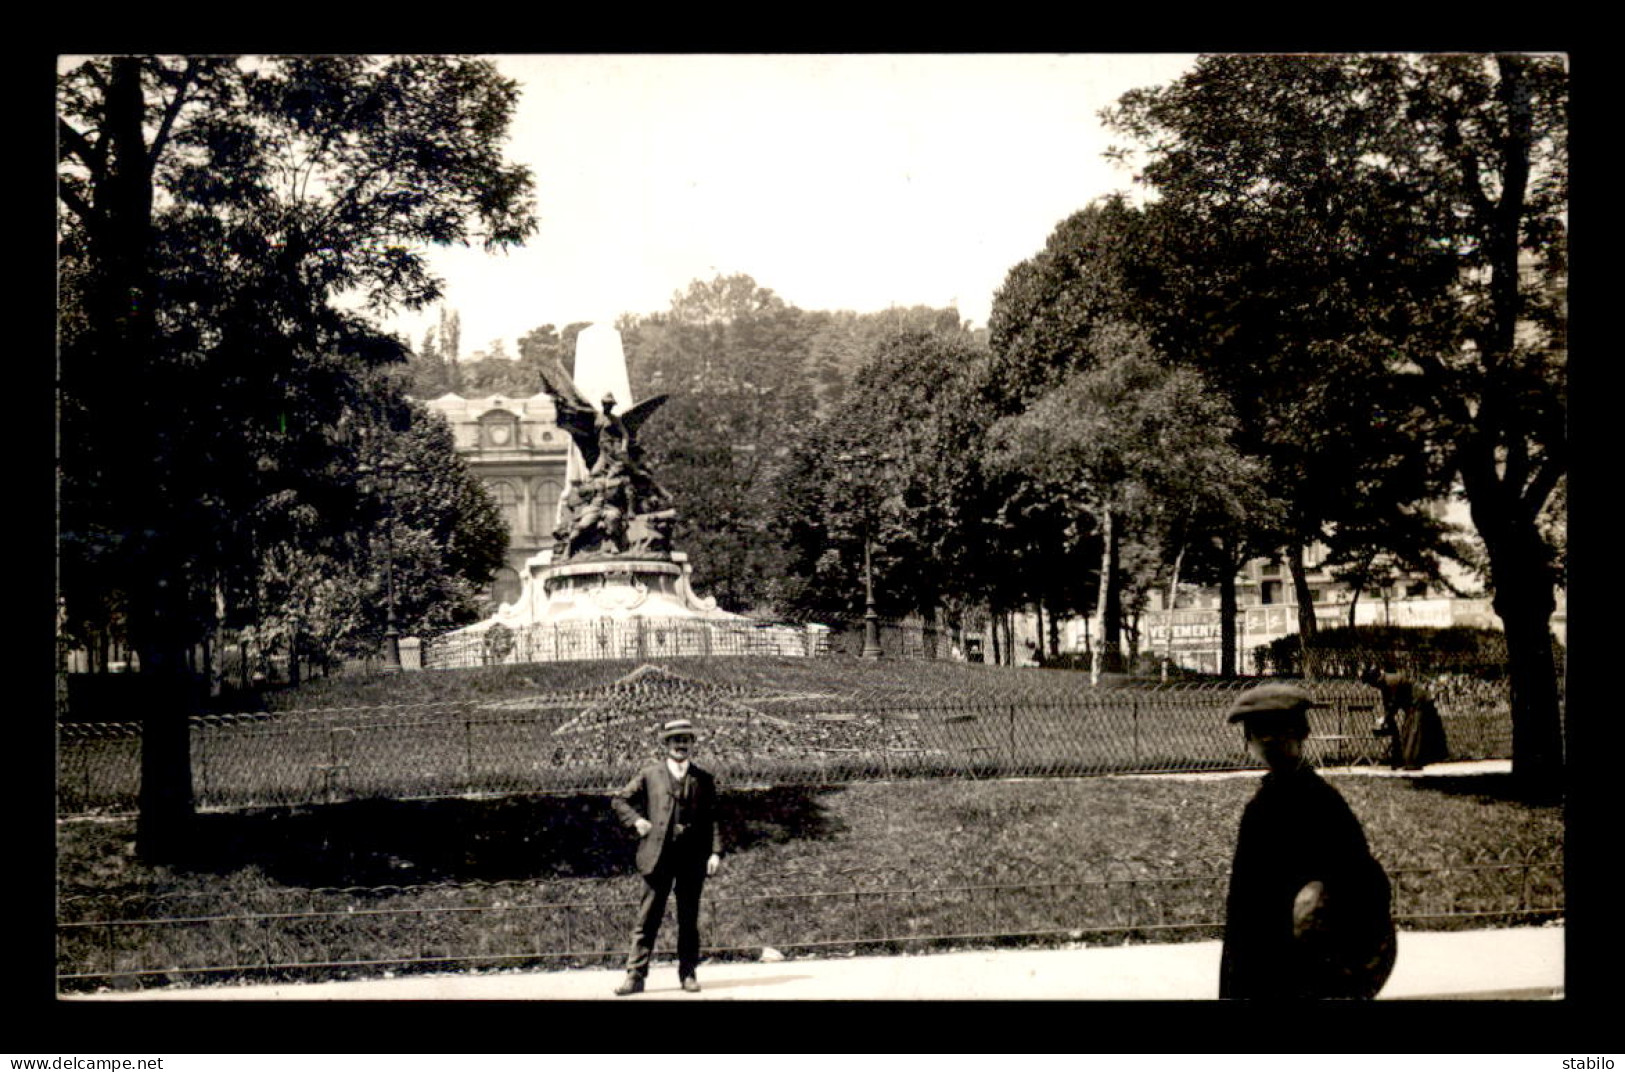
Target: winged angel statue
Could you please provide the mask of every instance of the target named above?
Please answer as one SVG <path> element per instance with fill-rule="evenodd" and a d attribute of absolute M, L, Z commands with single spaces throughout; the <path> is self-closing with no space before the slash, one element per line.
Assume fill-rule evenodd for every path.
<path fill-rule="evenodd" d="M 656 395 L 617 415 L 614 396 L 606 394 L 597 407 L 584 398 L 562 366 L 555 361 L 540 370 L 543 391 L 554 401 L 557 424 L 571 435 L 588 473 L 567 493 L 565 514 L 555 532 L 555 556 L 560 560 L 591 555 L 666 554 L 670 549 L 670 528 L 676 516 L 667 493 L 650 475 L 637 442 L 637 433 L 648 417 L 666 401 L 667 395 Z"/>

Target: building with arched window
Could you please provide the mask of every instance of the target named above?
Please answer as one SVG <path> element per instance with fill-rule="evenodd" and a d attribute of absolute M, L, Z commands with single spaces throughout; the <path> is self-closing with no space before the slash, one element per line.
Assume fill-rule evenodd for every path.
<path fill-rule="evenodd" d="M 492 584 L 489 611 L 517 597 L 526 561 L 543 549 L 551 547 L 559 500 L 563 492 L 570 439 L 556 424 L 554 404 L 544 392 L 525 399 L 499 395 L 469 400 L 451 392 L 423 405 L 446 419 L 452 430 L 457 451 L 492 494 L 508 527 L 509 543 L 505 562 Z"/>

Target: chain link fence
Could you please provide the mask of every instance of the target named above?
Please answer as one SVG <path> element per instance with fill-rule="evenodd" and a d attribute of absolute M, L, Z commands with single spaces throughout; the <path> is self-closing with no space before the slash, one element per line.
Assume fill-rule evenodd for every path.
<path fill-rule="evenodd" d="M 769 678 L 705 681 L 647 665 L 608 685 L 494 699 L 198 716 L 191 718 L 192 789 L 199 809 L 331 803 L 372 797 L 415 798 L 605 790 L 652 756 L 652 728 L 665 719 L 688 716 L 701 728 L 705 762 L 730 786 L 814 785 L 911 778 L 980 778 L 1222 770 L 1252 767 L 1239 731 L 1222 717 L 1241 685 L 1079 687 L 1085 676 L 1055 672 L 1066 688 L 1022 690 L 1004 681 L 980 695 L 893 684 L 776 683 Z M 58 812 L 63 816 L 130 813 L 138 801 L 142 724 L 135 722 L 65 722 L 58 725 Z M 1311 711 L 1310 759 L 1323 767 L 1385 763 L 1388 739 L 1374 735 L 1378 705 L 1376 690 L 1349 681 L 1309 684 L 1322 706 Z M 1452 760 L 1510 757 L 1510 713 L 1504 683 L 1480 682 L 1436 693 Z"/>
<path fill-rule="evenodd" d="M 201 914 L 187 895 L 68 897 L 59 906 L 58 978 L 64 988 L 346 978 L 373 975 L 384 969 L 406 971 L 613 966 L 621 962 L 641 885 L 634 875 L 602 879 L 306 889 L 255 889 L 232 914 Z M 756 959 L 767 947 L 793 955 L 839 950 L 885 951 L 985 944 L 1201 940 L 1221 935 L 1229 860 L 1188 860 L 1176 871 L 1148 861 L 1122 860 L 1100 867 L 1000 875 L 1000 881 L 879 869 L 824 875 L 781 874 L 745 889 L 732 885 L 726 871 L 708 885 L 701 921 L 708 959 Z M 1563 861 L 1559 850 L 1446 856 L 1424 852 L 1383 861 L 1393 880 L 1393 910 L 1399 926 L 1421 929 L 1540 923 L 1563 915 Z M 656 956 L 673 956 L 668 932 Z"/>

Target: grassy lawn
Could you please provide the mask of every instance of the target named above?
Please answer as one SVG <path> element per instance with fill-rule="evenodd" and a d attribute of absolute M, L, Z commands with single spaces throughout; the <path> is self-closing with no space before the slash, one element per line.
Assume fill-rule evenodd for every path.
<path fill-rule="evenodd" d="M 390 971 L 607 964 L 621 956 L 637 889 L 629 836 L 615 823 L 601 794 L 406 801 L 383 799 L 200 815 L 190 859 L 177 866 L 148 870 L 132 856 L 133 821 L 68 821 L 59 825 L 60 921 L 163 918 L 162 922 L 62 928 L 60 972 L 152 972 L 120 978 L 113 985 L 359 977 Z M 725 790 L 723 801 L 728 857 L 706 894 L 705 940 L 714 957 L 754 957 L 767 945 L 794 955 L 857 948 L 900 950 L 1019 941 L 1187 940 L 1217 935 L 1235 826 L 1257 776 L 1148 777 L 1006 780 L 931 780 Z M 1500 776 L 1406 779 L 1332 774 L 1393 878 L 1402 926 L 1437 928 L 1545 921 L 1563 912 L 1563 809 L 1517 802 Z M 86 978 L 65 986 L 107 986 L 106 978 Z"/>

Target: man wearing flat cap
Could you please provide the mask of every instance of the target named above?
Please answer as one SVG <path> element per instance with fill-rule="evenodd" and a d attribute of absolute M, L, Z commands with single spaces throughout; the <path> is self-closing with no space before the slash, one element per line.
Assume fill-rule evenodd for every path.
<path fill-rule="evenodd" d="M 1230 880 L 1219 986 L 1220 998 L 1374 998 L 1392 971 L 1396 949 L 1388 877 L 1370 852 L 1361 825 L 1341 795 L 1307 764 L 1304 749 L 1309 733 L 1308 710 L 1317 705 L 1303 688 L 1271 683 L 1242 692 L 1228 714 L 1229 723 L 1241 723 L 1249 750 L 1268 767 L 1259 789 L 1242 814 Z"/>
<path fill-rule="evenodd" d="M 682 988 L 689 993 L 701 990 L 696 977 L 700 948 L 698 925 L 700 899 L 705 880 L 720 868 L 721 841 L 716 819 L 716 790 L 714 777 L 690 760 L 697 736 L 689 720 L 665 721 L 658 733 L 665 757 L 639 771 L 631 781 L 611 794 L 610 803 L 618 818 L 639 836 L 635 859 L 644 887 L 627 962 L 627 976 L 614 993 L 621 996 L 642 992 L 668 898 L 675 888 L 676 897 L 678 972 Z"/>

